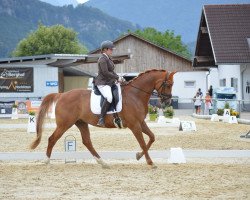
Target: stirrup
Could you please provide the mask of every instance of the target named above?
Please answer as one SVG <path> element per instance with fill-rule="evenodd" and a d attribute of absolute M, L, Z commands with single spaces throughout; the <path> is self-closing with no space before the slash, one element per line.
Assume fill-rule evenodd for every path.
<path fill-rule="evenodd" d="M 114 118 L 113 122 L 116 127 L 117 128 L 122 129 L 120 128 L 124 128 L 122 121 L 120 117 L 115 117 L 117 118 Z"/>
<path fill-rule="evenodd" d="M 104 118 L 100 118 L 98 121 L 97 125 L 101 127 L 105 127 L 105 123 Z"/>

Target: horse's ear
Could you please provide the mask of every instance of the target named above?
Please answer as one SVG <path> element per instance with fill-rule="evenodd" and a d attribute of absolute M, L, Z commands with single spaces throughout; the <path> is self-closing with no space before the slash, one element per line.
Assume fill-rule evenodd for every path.
<path fill-rule="evenodd" d="M 172 80 L 173 80 L 173 77 L 176 72 L 177 74 L 177 71 L 173 71 L 175 72 L 171 72 L 169 76 L 169 79 Z"/>

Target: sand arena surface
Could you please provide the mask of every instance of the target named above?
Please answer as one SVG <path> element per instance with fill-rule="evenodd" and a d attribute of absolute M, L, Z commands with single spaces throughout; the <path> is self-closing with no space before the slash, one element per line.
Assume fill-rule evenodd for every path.
<path fill-rule="evenodd" d="M 41 162 L 34 161 L 18 161 L 0 162 L 0 199 L 119 199 L 250 199 L 250 166 L 249 161 L 237 162 L 226 162 L 222 164 L 218 162 L 189 162 L 186 164 L 175 165 L 162 161 L 155 160 L 155 164 L 159 167 L 155 170 L 150 169 L 143 160 L 138 162 L 134 160 L 130 161 L 106 161 L 112 168 L 105 170 L 93 160 L 79 161 L 75 163 L 64 164 L 64 161 L 52 161 L 51 165 L 46 165 Z M 180 147 L 184 149 L 250 149 L 250 143 L 249 139 L 243 139 L 239 136 L 246 133 L 250 130 L 250 125 L 236 124 L 228 124 L 220 122 L 211 122 L 207 120 L 191 118 L 187 120 L 192 120 L 196 122 L 198 132 L 180 132 L 177 127 L 151 128 L 156 136 L 156 142 L 152 145 L 151 150 L 164 150 L 173 147 Z M 138 143 L 129 129 L 122 130 L 112 129 L 105 129 L 90 127 L 91 136 L 94 147 L 98 151 L 111 150 L 109 151 L 122 150 L 135 151 L 140 149 Z M 26 132 L 26 129 L 0 129 L 0 137 L 1 141 L 0 152 L 17 152 L 30 151 L 28 148 L 36 134 Z M 77 142 L 77 151 L 86 151 L 86 148 L 82 145 L 79 130 L 75 127 L 67 131 L 54 147 L 53 151 L 64 151 L 64 139 L 66 135 L 75 135 Z M 43 133 L 42 141 L 35 151 L 42 152 L 46 151 L 48 138 L 54 129 L 46 129 Z M 28 120 L 14 120 L 0 119 L 0 124 L 24 123 Z M 47 120 L 47 123 L 52 123 L 52 120 Z"/>

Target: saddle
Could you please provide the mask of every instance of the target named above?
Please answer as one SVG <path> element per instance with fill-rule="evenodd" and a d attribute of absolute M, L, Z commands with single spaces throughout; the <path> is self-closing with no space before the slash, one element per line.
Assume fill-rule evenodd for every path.
<path fill-rule="evenodd" d="M 107 113 L 107 114 L 111 114 L 121 112 L 122 108 L 122 99 L 121 88 L 119 84 L 119 83 L 116 85 L 114 85 L 110 88 L 112 88 L 113 100 Z M 94 86 L 91 93 L 90 102 L 90 108 L 93 113 L 98 115 L 101 114 L 101 109 L 104 99 L 104 98 L 101 93 L 96 86 Z"/>
<path fill-rule="evenodd" d="M 115 84 L 111 86 L 111 90 L 113 98 L 113 99 L 110 105 L 108 112 L 117 112 L 116 108 L 119 101 L 119 93 L 118 88 L 116 84 Z M 100 96 L 101 96 L 100 105 L 100 107 L 102 107 L 104 100 L 105 99 L 99 90 L 97 86 L 94 86 L 93 89 L 95 95 Z"/>
<path fill-rule="evenodd" d="M 122 110 L 122 101 L 121 88 L 116 85 L 114 85 L 111 87 L 113 98 L 113 100 L 107 113 L 108 114 L 113 114 L 114 119 L 113 121 L 114 125 L 118 128 L 124 128 L 121 118 L 116 114 Z M 100 114 L 101 112 L 101 108 L 104 101 L 104 98 L 101 93 L 98 89 L 97 86 L 94 86 L 91 93 L 90 105 L 91 111 L 95 114 Z"/>

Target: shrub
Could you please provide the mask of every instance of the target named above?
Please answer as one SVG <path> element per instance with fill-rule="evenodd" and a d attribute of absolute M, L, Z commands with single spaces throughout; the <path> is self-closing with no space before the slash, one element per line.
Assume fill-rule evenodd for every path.
<path fill-rule="evenodd" d="M 167 107 L 163 110 L 164 116 L 168 118 L 172 118 L 174 115 L 174 111 L 172 106 L 168 106 L 170 107 Z"/>
<path fill-rule="evenodd" d="M 217 113 L 219 116 L 223 116 L 224 112 L 224 109 L 219 109 L 218 108 Z"/>
<path fill-rule="evenodd" d="M 148 107 L 148 113 L 151 114 L 158 114 L 158 111 L 157 107 L 150 105 Z"/>
<path fill-rule="evenodd" d="M 230 115 L 232 116 L 236 116 L 236 118 L 239 118 L 239 112 L 236 111 L 232 109 L 230 109 Z"/>
<path fill-rule="evenodd" d="M 225 109 L 230 109 L 230 106 L 228 102 L 226 102 L 224 108 Z"/>
<path fill-rule="evenodd" d="M 29 115 L 35 116 L 33 115 L 35 115 L 35 111 L 29 111 Z"/>
<path fill-rule="evenodd" d="M 13 103 L 12 108 L 17 108 L 18 107 L 15 103 L 14 105 Z"/>

